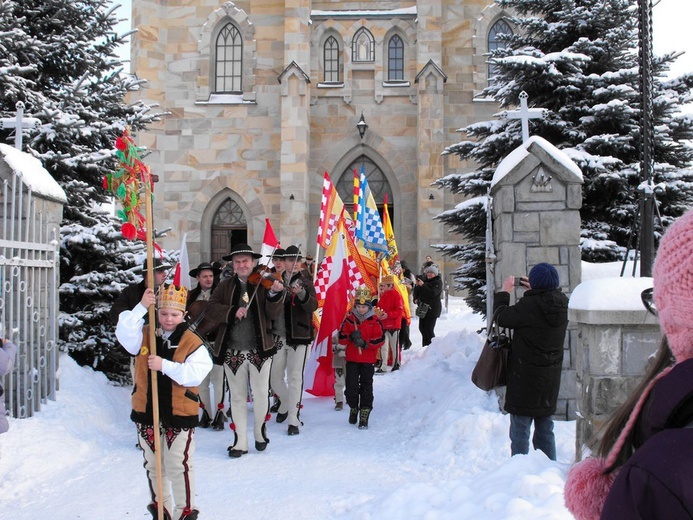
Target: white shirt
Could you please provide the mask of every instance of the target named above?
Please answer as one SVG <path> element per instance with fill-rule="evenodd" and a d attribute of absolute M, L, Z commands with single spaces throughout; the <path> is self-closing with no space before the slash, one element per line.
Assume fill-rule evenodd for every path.
<path fill-rule="evenodd" d="M 212 369 L 212 360 L 206 348 L 197 348 L 183 363 L 162 359 L 162 373 L 169 377 L 181 386 L 189 387 L 198 386 Z M 123 347 L 133 356 L 139 354 L 143 339 L 142 328 L 144 324 L 144 317 L 149 310 L 139 302 L 131 311 L 124 311 L 120 313 L 116 329 L 116 337 Z M 164 338 L 168 338 L 172 332 L 164 332 Z"/>

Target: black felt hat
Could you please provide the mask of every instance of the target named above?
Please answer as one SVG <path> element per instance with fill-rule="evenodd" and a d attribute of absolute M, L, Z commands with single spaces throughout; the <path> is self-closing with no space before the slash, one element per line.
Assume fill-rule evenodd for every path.
<path fill-rule="evenodd" d="M 197 268 L 191 270 L 188 274 L 192 277 L 196 277 L 204 270 L 208 270 L 212 271 L 214 275 L 218 275 L 221 271 L 220 269 L 216 267 L 212 264 L 208 262 L 201 262 Z"/>
<path fill-rule="evenodd" d="M 285 259 L 290 258 L 301 258 L 302 256 L 301 252 L 297 246 L 292 245 L 288 247 L 287 247 L 285 251 L 284 257 Z"/>
<path fill-rule="evenodd" d="M 171 268 L 170 264 L 166 263 L 159 258 L 153 258 L 154 271 L 156 272 L 163 271 L 167 271 Z M 143 271 L 147 271 L 148 267 L 148 262 L 146 258 L 143 265 Z"/>
<path fill-rule="evenodd" d="M 255 259 L 258 259 L 262 257 L 262 255 L 254 252 L 251 247 L 247 244 L 240 243 L 242 244 L 237 244 L 233 246 L 229 255 L 222 257 L 225 260 L 232 260 L 235 255 L 239 254 L 243 254 L 248 255 Z"/>

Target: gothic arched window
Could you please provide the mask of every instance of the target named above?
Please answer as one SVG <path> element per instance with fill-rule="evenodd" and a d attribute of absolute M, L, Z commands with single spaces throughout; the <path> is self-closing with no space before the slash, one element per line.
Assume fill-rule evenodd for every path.
<path fill-rule="evenodd" d="M 352 44 L 352 61 L 357 62 L 371 62 L 375 61 L 375 45 L 373 35 L 365 28 L 363 27 L 358 30 L 354 37 Z"/>
<path fill-rule="evenodd" d="M 513 33 L 512 29 L 508 23 L 505 20 L 501 19 L 494 23 L 489 32 L 488 39 L 488 52 L 491 53 L 498 49 L 502 49 L 508 47 L 502 35 L 512 35 Z M 497 66 L 492 63 L 489 63 L 488 68 L 488 80 L 489 84 L 493 83 L 493 78 L 497 73 Z"/>
<path fill-rule="evenodd" d="M 392 221 L 394 210 L 394 204 L 392 191 L 388 181 L 383 172 L 379 167 L 366 156 L 362 155 L 351 163 L 344 171 L 336 185 L 336 189 L 346 208 L 353 217 L 354 209 L 353 201 L 354 185 L 354 169 L 360 174 L 362 166 L 375 202 L 381 213 L 382 211 L 385 195 L 388 194 L 388 203 L 389 215 Z"/>
<path fill-rule="evenodd" d="M 242 55 L 243 47 L 241 35 L 235 25 L 229 23 L 222 28 L 217 37 L 215 45 L 215 82 L 214 89 L 215 93 L 238 93 L 242 92 Z"/>
<path fill-rule="evenodd" d="M 341 80 L 341 55 L 338 40 L 333 36 L 329 36 L 325 42 L 324 47 L 324 82 L 339 83 Z"/>
<path fill-rule="evenodd" d="M 388 81 L 399 81 L 404 80 L 404 44 L 402 39 L 399 35 L 395 35 L 388 41 Z"/>

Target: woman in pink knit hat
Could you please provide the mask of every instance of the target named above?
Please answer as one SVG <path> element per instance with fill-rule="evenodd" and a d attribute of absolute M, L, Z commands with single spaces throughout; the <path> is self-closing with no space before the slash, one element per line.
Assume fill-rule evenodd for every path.
<path fill-rule="evenodd" d="M 566 504 L 577 519 L 693 519 L 693 211 L 689 211 L 669 227 L 661 241 L 654 267 L 654 299 L 664 339 L 645 378 L 626 403 L 619 409 L 606 427 L 595 458 L 586 459 L 572 468 L 566 481 L 565 496 Z"/>

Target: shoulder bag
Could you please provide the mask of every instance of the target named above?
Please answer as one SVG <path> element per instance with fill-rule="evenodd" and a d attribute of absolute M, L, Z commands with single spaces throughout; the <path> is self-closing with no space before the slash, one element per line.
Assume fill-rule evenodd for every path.
<path fill-rule="evenodd" d="M 479 388 L 485 391 L 488 391 L 506 384 L 507 361 L 510 344 L 510 339 L 505 329 L 500 329 L 496 321 L 498 311 L 495 312 L 487 331 L 487 338 L 477 362 L 472 372 L 471 378 L 473 383 Z"/>

